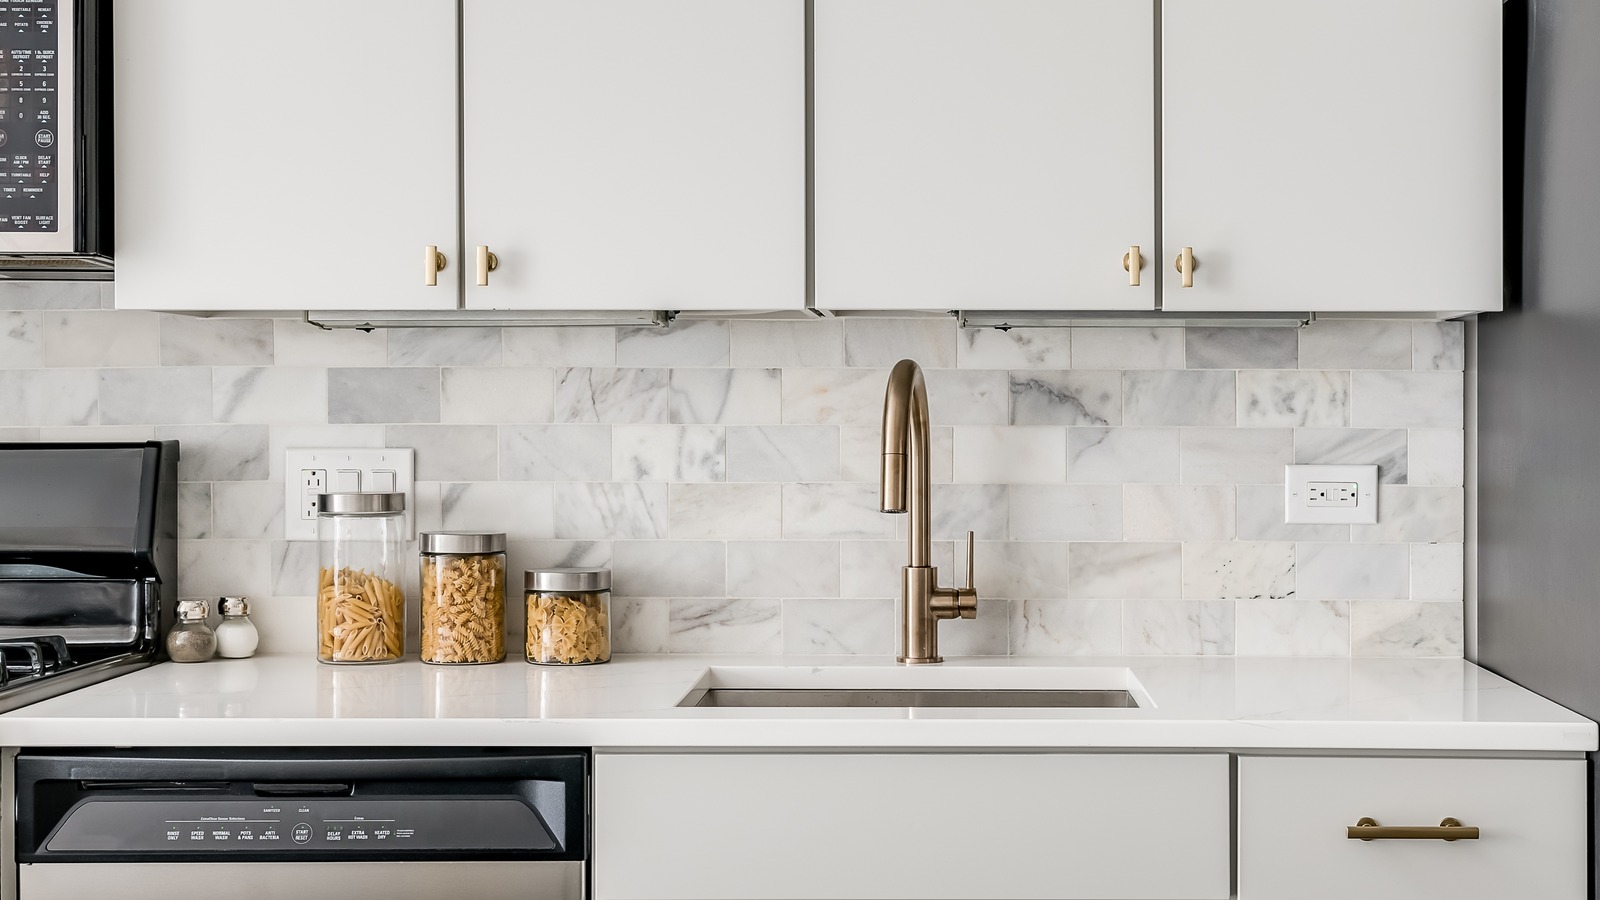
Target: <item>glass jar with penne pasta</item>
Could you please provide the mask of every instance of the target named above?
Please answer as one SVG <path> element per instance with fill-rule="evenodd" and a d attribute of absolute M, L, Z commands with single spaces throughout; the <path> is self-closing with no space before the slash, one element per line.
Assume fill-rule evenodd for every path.
<path fill-rule="evenodd" d="M 317 601 L 318 658 L 326 664 L 395 662 L 404 654 L 405 602 L 402 585 L 405 550 L 404 493 L 346 492 L 318 496 L 319 574 Z"/>
<path fill-rule="evenodd" d="M 505 537 L 504 533 L 426 532 L 420 535 L 421 637 L 421 658 L 424 663 L 443 665 L 495 663 L 505 659 Z"/>

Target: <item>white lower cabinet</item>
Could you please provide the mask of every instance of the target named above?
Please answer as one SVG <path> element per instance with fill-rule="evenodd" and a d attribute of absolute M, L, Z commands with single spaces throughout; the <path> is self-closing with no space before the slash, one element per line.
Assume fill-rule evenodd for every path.
<path fill-rule="evenodd" d="M 946 898 L 1090 900 L 1224 900 L 1230 896 L 1230 774 L 1227 754 L 1127 754 L 771 753 L 606 754 L 596 754 L 594 790 L 594 889 L 596 900 L 821 900 L 825 898 L 931 900 Z"/>
<path fill-rule="evenodd" d="M 1579 900 L 1587 894 L 1587 779 L 1583 760 L 1320 758 L 1243 758 L 1239 761 L 1238 842 L 1238 900 L 1307 900 L 1361 898 L 1365 900 L 1505 900 L 1509 898 Z M 1478 840 L 1359 840 L 1346 837 L 1346 828 L 1367 817 L 1381 826 L 1438 826 L 1446 816 L 1481 830 Z"/>

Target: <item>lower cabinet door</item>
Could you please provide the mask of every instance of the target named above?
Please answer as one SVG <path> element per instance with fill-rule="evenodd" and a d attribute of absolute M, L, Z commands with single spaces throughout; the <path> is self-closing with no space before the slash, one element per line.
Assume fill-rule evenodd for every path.
<path fill-rule="evenodd" d="M 1230 774 L 1225 754 L 710 754 L 596 754 L 594 789 L 594 888 L 596 900 L 820 900 L 824 898 L 934 900 L 945 898 L 1089 900 L 1224 900 L 1230 896 Z"/>
<path fill-rule="evenodd" d="M 1238 844 L 1238 900 L 1349 900 L 1509 900 L 1583 900 L 1587 890 L 1587 780 L 1583 760 L 1540 760 L 1244 757 L 1239 761 Z M 1437 837 L 1354 839 L 1346 831 L 1365 817 L 1380 826 L 1440 827 L 1446 817 L 1480 830 L 1478 839 L 1446 841 Z"/>

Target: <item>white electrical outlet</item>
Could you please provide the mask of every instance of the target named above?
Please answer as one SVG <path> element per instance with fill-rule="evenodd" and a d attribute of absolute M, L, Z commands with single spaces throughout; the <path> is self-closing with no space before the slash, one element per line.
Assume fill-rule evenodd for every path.
<path fill-rule="evenodd" d="M 407 448 L 353 448 L 349 449 L 286 449 L 285 454 L 285 497 L 284 536 L 286 540 L 315 540 L 317 536 L 317 494 L 347 491 L 375 491 L 400 492 L 406 494 L 405 528 L 408 540 L 415 535 L 414 450 Z"/>
<path fill-rule="evenodd" d="M 1285 523 L 1322 523 L 1375 524 L 1377 520 L 1377 493 L 1378 467 L 1374 465 L 1292 465 L 1285 468 Z"/>

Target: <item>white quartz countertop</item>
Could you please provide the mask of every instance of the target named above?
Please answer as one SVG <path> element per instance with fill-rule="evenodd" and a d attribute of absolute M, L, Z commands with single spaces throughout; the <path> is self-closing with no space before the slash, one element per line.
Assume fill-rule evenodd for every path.
<path fill-rule="evenodd" d="M 1598 748 L 1595 723 L 1462 660 L 1199 658 L 950 659 L 944 666 L 905 668 L 886 658 L 624 656 L 604 665 L 566 669 L 531 666 L 518 659 L 491 666 L 432 667 L 411 659 L 383 666 L 325 666 L 303 657 L 271 656 L 187 665 L 164 663 L 0 716 L 0 744 L 8 746 L 434 745 L 569 746 L 612 748 L 828 747 L 843 748 L 1179 748 L 1580 752 Z M 1126 688 L 1141 702 L 1139 709 L 695 709 L 676 706 L 693 689 L 711 686 Z"/>

